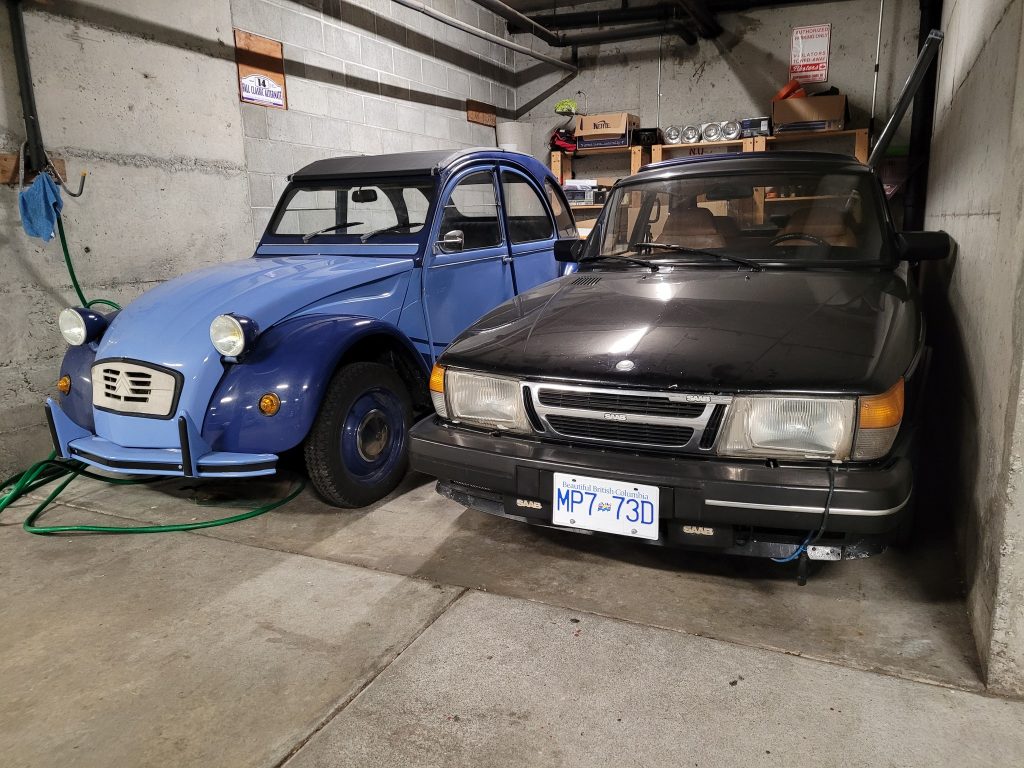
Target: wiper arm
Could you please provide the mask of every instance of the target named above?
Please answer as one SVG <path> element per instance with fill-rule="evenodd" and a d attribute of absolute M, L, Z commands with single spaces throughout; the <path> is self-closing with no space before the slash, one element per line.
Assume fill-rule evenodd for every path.
<path fill-rule="evenodd" d="M 675 252 L 709 256 L 718 259 L 727 260 L 755 271 L 763 271 L 763 266 L 755 262 L 726 254 L 674 244 L 654 242 L 641 242 L 636 244 L 636 248 L 645 247 L 652 249 L 660 249 Z"/>
<path fill-rule="evenodd" d="M 578 264 L 603 259 L 609 259 L 618 260 L 634 264 L 648 268 L 653 272 L 657 272 L 659 269 L 658 265 L 652 263 L 644 260 L 619 254 L 594 254 L 596 255 L 587 256 L 579 260 Z"/>
<path fill-rule="evenodd" d="M 363 234 L 360 239 L 363 244 L 376 235 L 389 232 L 397 231 L 403 229 L 410 229 L 417 226 L 423 226 L 424 222 L 415 222 L 411 223 L 398 224 L 376 230 Z"/>
<path fill-rule="evenodd" d="M 308 243 L 313 238 L 320 235 L 341 229 L 363 224 L 363 222 L 356 221 L 354 222 L 345 222 L 302 235 L 302 239 L 304 243 Z"/>

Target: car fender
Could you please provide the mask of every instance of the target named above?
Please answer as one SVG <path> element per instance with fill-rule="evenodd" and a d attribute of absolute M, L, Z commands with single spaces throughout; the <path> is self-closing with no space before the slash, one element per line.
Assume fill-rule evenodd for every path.
<path fill-rule="evenodd" d="M 92 400 L 92 369 L 96 354 L 95 343 L 77 346 L 69 346 L 62 361 L 60 368 L 61 376 L 68 376 L 71 380 L 71 388 L 67 395 L 58 394 L 57 399 L 61 409 L 69 418 L 79 426 L 91 432 L 95 431 Z"/>
<path fill-rule="evenodd" d="M 356 342 L 373 335 L 387 335 L 402 344 L 417 361 L 422 359 L 405 335 L 394 325 L 372 317 L 352 316 L 306 315 L 288 319 L 262 333 L 254 348 L 239 362 L 229 367 L 211 398 L 202 428 L 202 438 L 216 451 L 279 453 L 298 446 L 306 437 L 316 416 L 327 387 L 340 360 Z M 265 416 L 258 408 L 259 399 L 270 392 L 280 397 L 280 409 L 274 416 Z"/>

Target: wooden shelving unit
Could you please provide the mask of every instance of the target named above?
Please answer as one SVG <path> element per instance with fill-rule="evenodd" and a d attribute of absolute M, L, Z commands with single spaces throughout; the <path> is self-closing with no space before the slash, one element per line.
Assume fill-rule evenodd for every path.
<path fill-rule="evenodd" d="M 551 151 L 550 162 L 550 167 L 552 171 L 559 179 L 561 183 L 573 178 L 573 162 L 574 158 L 621 155 L 629 157 L 630 170 L 629 175 L 635 174 L 642 166 L 651 162 L 651 148 L 636 146 L 625 147 L 603 148 L 578 150 L 572 154 L 567 153 L 557 150 Z"/>
<path fill-rule="evenodd" d="M 853 142 L 853 153 L 859 161 L 866 163 L 869 155 L 868 133 L 866 129 L 852 129 L 843 131 L 783 133 L 772 136 L 714 142 L 703 142 L 692 144 L 655 145 L 651 149 L 651 162 L 657 162 L 675 156 L 690 154 L 695 155 L 707 154 L 704 149 L 724 149 L 728 151 L 759 152 L 766 151 L 776 147 L 795 148 L 788 145 L 799 144 L 832 144 L 838 139 L 844 139 L 846 143 Z"/>

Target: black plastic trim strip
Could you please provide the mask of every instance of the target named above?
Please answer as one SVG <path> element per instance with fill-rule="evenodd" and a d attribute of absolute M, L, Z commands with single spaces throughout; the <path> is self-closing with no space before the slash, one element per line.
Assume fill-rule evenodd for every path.
<path fill-rule="evenodd" d="M 61 448 L 59 438 L 57 432 L 54 418 L 52 412 L 51 407 L 48 402 L 45 406 L 46 417 L 51 438 L 57 456 L 63 456 L 63 452 Z"/>
<path fill-rule="evenodd" d="M 192 461 L 191 452 L 188 435 L 188 428 L 185 416 L 179 416 L 177 424 L 180 447 L 182 458 L 182 470 L 186 477 L 193 477 Z"/>

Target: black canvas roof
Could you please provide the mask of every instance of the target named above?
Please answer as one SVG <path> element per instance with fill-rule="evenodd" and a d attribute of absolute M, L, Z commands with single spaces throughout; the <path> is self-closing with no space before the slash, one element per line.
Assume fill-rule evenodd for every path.
<path fill-rule="evenodd" d="M 322 180 L 341 177 L 366 176 L 424 175 L 435 173 L 469 153 L 481 151 L 500 151 L 493 148 L 479 148 L 454 151 L 450 149 L 386 154 L 329 158 L 313 162 L 291 175 L 290 179 L 295 181 Z"/>

